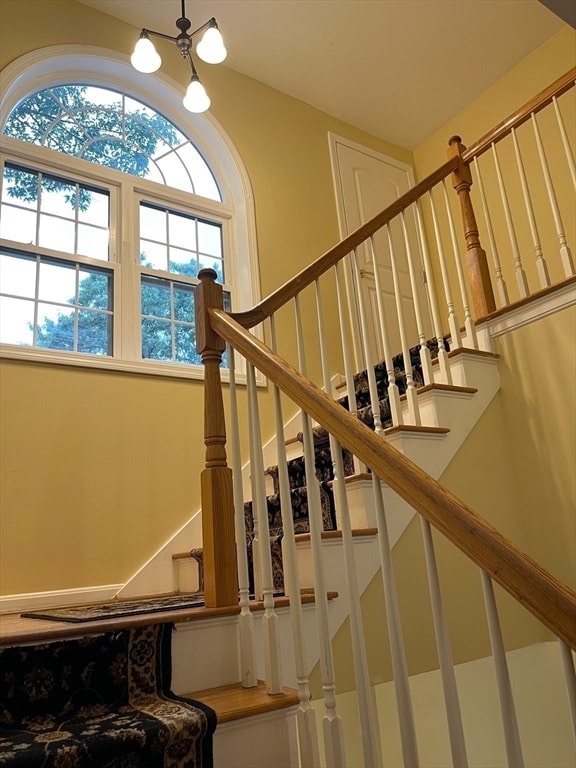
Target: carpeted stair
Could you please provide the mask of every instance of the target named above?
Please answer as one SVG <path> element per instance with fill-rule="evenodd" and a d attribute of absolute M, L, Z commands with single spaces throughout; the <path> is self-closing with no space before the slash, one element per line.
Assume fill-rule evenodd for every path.
<path fill-rule="evenodd" d="M 11 768 L 212 768 L 212 735 L 216 726 L 216 715 L 211 708 L 196 701 L 176 696 L 170 691 L 172 624 L 157 624 L 66 640 L 0 648 L 0 766 Z"/>
<path fill-rule="evenodd" d="M 324 428 L 316 425 L 313 429 L 315 460 L 315 474 L 320 486 L 323 528 L 327 531 L 336 529 L 336 514 L 332 489 L 333 465 L 329 444 L 329 435 Z M 268 519 L 273 570 L 274 590 L 276 594 L 282 594 L 284 590 L 282 562 L 282 543 L 283 530 L 279 491 L 278 466 L 272 466 L 265 471 L 273 482 L 273 494 L 267 496 Z M 291 493 L 293 522 L 296 534 L 310 532 L 305 458 L 301 456 L 288 461 L 288 474 Z M 356 398 L 356 416 L 371 429 L 374 429 L 374 416 L 371 403 L 367 370 L 363 370 L 353 376 Z M 392 425 L 391 414 L 387 389 L 389 382 L 385 362 L 380 362 L 374 368 L 378 393 L 380 417 L 384 429 Z M 255 531 L 252 501 L 247 501 L 244 506 L 246 536 L 251 593 L 254 589 L 253 576 L 253 558 L 252 551 L 255 539 Z M 393 359 L 394 377 L 400 396 L 407 391 L 406 374 L 403 355 L 398 353 Z M 414 384 L 418 388 L 425 384 L 420 357 L 420 346 L 410 348 L 410 361 Z M 201 548 L 194 548 L 189 554 L 197 561 L 199 570 L 199 591 L 203 591 L 203 553 Z M 345 477 L 354 474 L 353 458 L 349 451 L 343 448 L 342 453 Z M 438 344 L 435 339 L 427 342 L 432 360 L 438 357 Z M 349 399 L 347 395 L 336 400 L 342 407 L 349 411 Z M 444 348 L 449 351 L 448 340 L 444 339 Z M 303 437 L 301 432 L 297 437 L 302 443 Z"/>

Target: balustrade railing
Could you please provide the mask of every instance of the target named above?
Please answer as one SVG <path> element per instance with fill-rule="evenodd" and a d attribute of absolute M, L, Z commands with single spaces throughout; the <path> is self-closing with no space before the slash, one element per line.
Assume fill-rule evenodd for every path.
<path fill-rule="evenodd" d="M 301 587 L 314 587 L 319 659 L 324 700 L 323 733 L 326 766 L 346 766 L 343 725 L 337 706 L 330 608 L 322 547 L 326 525 L 326 493 L 331 494 L 342 545 L 342 565 L 352 640 L 352 657 L 362 728 L 364 766 L 382 765 L 382 747 L 368 672 L 350 503 L 350 475 L 363 481 L 377 532 L 386 616 L 404 764 L 412 768 L 420 764 L 386 504 L 392 490 L 419 514 L 453 765 L 467 766 L 467 753 L 449 635 L 444 614 L 432 529 L 439 531 L 479 567 L 497 679 L 509 765 L 524 765 L 493 587 L 494 579 L 560 639 L 569 691 L 573 691 L 575 675 L 569 647 L 576 648 L 576 596 L 506 540 L 499 533 L 386 442 L 387 431 L 436 435 L 442 431 L 420 407 L 418 389 L 456 391 L 450 358 L 462 347 L 478 352 L 481 346 L 475 325 L 493 313 L 574 276 L 566 181 L 573 197 L 576 177 L 567 128 L 575 70 L 467 150 L 458 136 L 450 139 L 449 158 L 444 165 L 248 312 L 224 313 L 214 272 L 204 269 L 196 296 L 199 351 L 206 366 L 205 444 L 207 461 L 202 478 L 205 591 L 207 605 L 240 604 L 241 679 L 247 687 L 256 683 L 251 595 L 263 600 L 264 671 L 270 695 L 283 688 L 281 629 L 274 599 L 280 558 L 285 592 L 290 596 L 295 678 L 301 700 L 297 717 L 301 766 L 320 766 L 315 714 L 312 705 Z M 312 565 L 308 582 L 303 578 L 286 443 L 298 432 L 304 461 L 304 481 Z M 230 384 L 230 432 L 233 472 L 227 467 L 223 403 L 219 367 L 226 342 L 229 346 Z M 532 129 L 542 189 L 538 189 L 520 128 Z M 315 443 L 321 438 L 329 448 L 329 472 L 325 479 L 316 477 Z M 375 291 L 365 292 L 359 253 L 368 253 Z M 264 480 L 269 464 L 277 466 L 273 509 Z M 247 387 L 237 387 L 235 369 L 237 354 L 246 360 Z M 268 389 L 256 386 L 255 370 L 268 377 Z M 464 234 L 458 239 L 455 207 L 460 207 Z M 259 324 L 268 346 L 248 331 Z M 382 284 L 382 260 L 389 268 L 389 284 Z M 540 130 L 545 115 L 554 121 Z M 559 134 L 549 147 L 551 129 Z M 457 192 L 450 200 L 448 181 Z M 558 164 L 557 147 L 565 160 Z M 424 294 L 417 284 L 423 275 Z"/>

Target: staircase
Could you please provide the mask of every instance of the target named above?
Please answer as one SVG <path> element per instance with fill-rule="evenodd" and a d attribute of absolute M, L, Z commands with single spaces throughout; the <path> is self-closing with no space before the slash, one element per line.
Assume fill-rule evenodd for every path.
<path fill-rule="evenodd" d="M 252 309 L 237 314 L 223 311 L 222 291 L 210 269 L 201 271 L 195 295 L 199 348 L 205 367 L 205 425 L 206 465 L 201 478 L 203 509 L 117 595 L 118 599 L 153 593 L 204 592 L 206 607 L 139 619 L 139 623 L 175 622 L 172 644 L 172 690 L 212 706 L 220 719 L 214 737 L 215 768 L 256 768 L 363 764 L 367 768 L 395 765 L 386 735 L 392 729 L 404 766 L 416 768 L 426 720 L 411 696 L 421 683 L 410 677 L 410 647 L 433 641 L 442 694 L 433 708 L 445 710 L 446 765 L 483 764 L 483 741 L 497 739 L 508 766 L 543 765 L 524 755 L 510 671 L 526 647 L 507 648 L 499 611 L 529 611 L 525 641 L 554 647 L 568 690 L 568 707 L 576 734 L 576 677 L 571 649 L 576 648 L 576 595 L 438 482 L 500 390 L 499 356 L 492 351 L 499 335 L 575 305 L 576 272 L 559 216 L 554 216 L 560 255 L 544 269 L 542 253 L 558 253 L 557 243 L 536 248 L 531 238 L 513 248 L 514 258 L 506 261 L 493 201 L 480 182 L 471 193 L 473 167 L 477 180 L 486 152 L 512 137 L 517 157 L 516 127 L 531 122 L 538 136 L 537 114 L 556 103 L 575 83 L 573 70 L 468 150 L 453 136 L 447 163 Z M 476 628 L 449 625 L 444 606 L 443 564 L 454 555 L 474 571 L 478 588 L 465 597 L 482 616 L 482 628 L 495 670 L 491 712 L 500 709 L 498 723 L 481 739 L 472 738 L 458 690 L 468 672 L 453 660 L 452 643 Z M 395 554 L 415 531 L 414 520 L 420 522 L 420 562 L 409 565 L 427 578 L 429 623 L 425 634 L 404 635 L 406 625 L 415 627 L 413 601 L 400 599 Z M 425 272 L 427 305 L 420 304 L 417 290 L 408 303 L 402 295 L 390 227 L 406 225 L 418 234 L 418 255 L 406 235 L 407 283 Z M 0 628 L 4 646 L 86 634 L 86 629 L 15 622 Z M 378 283 L 373 305 L 365 306 L 360 283 L 367 253 L 378 282 L 375 242 L 386 242 L 391 263 L 389 304 Z M 374 639 L 390 666 L 382 681 L 371 678 L 367 647 Z M 459 254 L 453 207 L 445 191 L 450 177 L 464 221 L 465 254 Z M 383 596 L 378 604 L 370 597 L 370 610 L 377 612 L 377 632 L 362 614 L 362 602 L 376 583 Z M 228 343 L 229 385 L 222 388 L 220 360 Z M 377 362 L 369 340 L 379 335 L 385 358 Z M 529 194 L 516 203 L 534 219 Z M 374 682 L 390 685 L 379 704 Z M 473 683 L 479 692 L 487 675 L 483 668 Z M 350 691 L 337 688 L 343 678 L 351 678 Z M 353 725 L 343 725 L 349 709 L 354 709 Z M 261 325 L 266 344 L 251 329 Z M 566 142 L 567 167 L 575 168 Z M 490 242 L 490 259 L 480 243 Z M 474 210 L 485 213 L 480 227 Z M 534 288 L 527 274 L 539 276 Z M 545 155 L 541 167 L 548 182 Z"/>

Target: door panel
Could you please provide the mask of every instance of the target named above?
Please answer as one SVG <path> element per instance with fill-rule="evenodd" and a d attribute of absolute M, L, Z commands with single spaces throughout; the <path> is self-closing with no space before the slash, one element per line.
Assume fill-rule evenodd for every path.
<path fill-rule="evenodd" d="M 353 231 L 393 202 L 413 185 L 411 167 L 335 136 L 331 136 L 331 151 L 341 233 L 342 237 Z M 385 325 L 390 343 L 391 355 L 401 351 L 400 338 L 393 284 L 391 259 L 387 233 L 380 230 L 373 238 L 376 268 L 379 274 Z M 374 362 L 384 357 L 373 263 L 369 247 L 365 245 L 358 251 L 361 291 L 368 318 L 368 343 Z M 401 221 L 397 218 L 390 225 L 391 240 L 397 267 L 405 326 L 409 345 L 417 344 L 418 339 L 405 243 Z M 408 236 L 417 279 L 420 303 L 423 314 L 427 316 L 427 303 L 416 228 L 413 213 L 406 215 Z M 358 316 L 356 317 L 354 331 L 357 362 L 364 364 L 365 355 L 360 340 Z M 357 306 L 358 298 L 350 275 L 348 275 L 348 287 L 352 306 Z"/>

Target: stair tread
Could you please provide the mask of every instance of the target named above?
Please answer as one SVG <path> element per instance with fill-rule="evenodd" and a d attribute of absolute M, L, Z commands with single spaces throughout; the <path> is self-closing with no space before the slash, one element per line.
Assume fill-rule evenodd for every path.
<path fill-rule="evenodd" d="M 445 427 L 405 425 L 396 425 L 398 426 L 389 427 L 384 430 L 385 435 L 395 434 L 404 432 L 414 434 L 420 433 L 425 434 L 447 434 L 451 430 Z"/>
<path fill-rule="evenodd" d="M 375 528 L 365 528 L 361 529 L 354 529 L 351 531 L 352 537 L 373 536 L 377 535 L 379 529 Z M 327 540 L 342 538 L 342 530 L 335 530 L 331 531 L 321 531 L 321 538 Z M 295 541 L 306 541 L 310 540 L 310 533 L 295 534 Z"/>
<path fill-rule="evenodd" d="M 475 387 L 435 383 L 431 384 L 425 385 L 416 390 L 417 394 L 421 394 L 433 391 L 459 393 L 463 393 L 476 394 L 479 390 Z M 406 399 L 406 395 L 401 395 L 400 400 Z"/>
<path fill-rule="evenodd" d="M 0 647 L 27 643 L 48 642 L 55 640 L 97 634 L 116 630 L 163 623 L 179 624 L 240 614 L 240 605 L 213 608 L 201 606 L 188 609 L 171 610 L 77 623 L 43 619 L 24 618 L 18 613 L 0 615 Z M 301 590 L 301 604 L 313 603 L 315 599 L 314 590 Z M 289 606 L 289 597 L 274 597 L 274 606 L 278 608 Z M 251 612 L 264 610 L 263 601 L 250 601 Z M 328 600 L 337 599 L 338 593 L 330 590 L 327 594 Z"/>
<path fill-rule="evenodd" d="M 185 697 L 197 700 L 209 706 L 216 711 L 219 724 L 251 716 L 298 705 L 299 701 L 298 694 L 295 689 L 285 687 L 282 692 L 272 695 L 267 693 L 264 681 L 259 681 L 256 687 L 244 688 L 241 683 L 236 683 L 184 694 Z"/>

